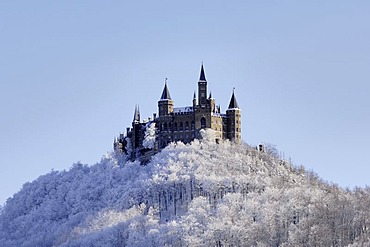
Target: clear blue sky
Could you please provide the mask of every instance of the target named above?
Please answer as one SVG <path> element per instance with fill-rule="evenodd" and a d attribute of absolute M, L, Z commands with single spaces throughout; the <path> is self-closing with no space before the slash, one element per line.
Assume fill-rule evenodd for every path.
<path fill-rule="evenodd" d="M 157 111 L 157 102 L 162 92 L 165 76 L 176 106 L 190 105 L 197 83 L 201 61 L 204 61 L 209 88 L 223 111 L 227 108 L 233 86 L 243 115 L 243 140 L 253 145 L 263 142 L 272 143 L 296 164 L 314 170 L 324 179 L 337 183 L 343 187 L 364 186 L 369 183 L 370 165 L 369 151 L 370 101 L 370 1 L 292 1 L 160 1 L 41 1 L 0 1 L 0 139 L 0 204 L 21 188 L 22 184 L 50 171 L 67 169 L 76 161 L 91 164 L 98 162 L 104 153 L 111 150 L 114 136 L 131 124 L 135 104 L 140 104 L 141 116 L 146 117 Z"/>

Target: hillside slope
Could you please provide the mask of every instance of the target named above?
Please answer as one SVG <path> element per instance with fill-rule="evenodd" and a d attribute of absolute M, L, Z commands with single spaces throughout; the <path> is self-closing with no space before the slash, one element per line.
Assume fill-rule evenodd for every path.
<path fill-rule="evenodd" d="M 201 142 L 197 140 L 188 145 L 180 143 L 172 144 L 152 158 L 151 162 L 144 167 L 137 162 L 125 161 L 125 157 L 118 157 L 114 154 L 108 154 L 98 163 L 92 166 L 77 164 L 67 171 L 53 171 L 23 186 L 22 190 L 9 199 L 0 214 L 0 246 L 200 246 L 361 246 L 369 244 L 368 240 L 370 223 L 370 189 L 344 190 L 320 180 L 316 175 L 301 168 L 297 168 L 268 154 L 259 152 L 246 145 L 234 145 L 228 142 L 216 144 L 206 139 Z"/>

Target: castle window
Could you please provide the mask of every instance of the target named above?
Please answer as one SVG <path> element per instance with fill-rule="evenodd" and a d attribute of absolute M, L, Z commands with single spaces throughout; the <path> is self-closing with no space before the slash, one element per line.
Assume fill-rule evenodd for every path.
<path fill-rule="evenodd" d="M 202 117 L 201 120 L 201 126 L 202 130 L 204 128 L 206 128 L 206 121 L 205 117 Z"/>
<path fill-rule="evenodd" d="M 194 130 L 195 128 L 195 124 L 194 119 L 191 123 L 191 130 Z"/>
<path fill-rule="evenodd" d="M 178 129 L 177 122 L 175 122 L 174 125 L 174 131 L 177 131 Z"/>
<path fill-rule="evenodd" d="M 182 131 L 183 131 L 183 122 L 180 122 L 179 130 Z"/>
<path fill-rule="evenodd" d="M 190 122 L 186 121 L 185 126 L 185 130 L 189 130 L 189 123 Z"/>

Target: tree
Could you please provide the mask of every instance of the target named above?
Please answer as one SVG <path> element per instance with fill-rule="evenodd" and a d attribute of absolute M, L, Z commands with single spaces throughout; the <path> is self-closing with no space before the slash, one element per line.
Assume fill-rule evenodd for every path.
<path fill-rule="evenodd" d="M 144 148 L 153 149 L 155 147 L 156 135 L 156 130 L 155 123 L 150 123 L 149 126 L 146 127 L 145 133 L 145 137 L 143 142 L 143 146 Z"/>

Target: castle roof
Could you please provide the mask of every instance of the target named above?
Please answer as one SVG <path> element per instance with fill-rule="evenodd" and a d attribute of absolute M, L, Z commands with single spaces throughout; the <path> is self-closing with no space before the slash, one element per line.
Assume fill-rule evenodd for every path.
<path fill-rule="evenodd" d="M 201 70 L 199 81 L 206 81 L 206 79 L 203 65 L 202 63 Z"/>
<path fill-rule="evenodd" d="M 167 82 L 165 82 L 165 85 L 163 90 L 162 95 L 160 99 L 161 100 L 171 100 L 171 97 L 167 86 Z"/>
<path fill-rule="evenodd" d="M 228 109 L 239 108 L 234 92 L 234 90 L 229 104 L 229 105 Z"/>
<path fill-rule="evenodd" d="M 140 112 L 139 107 L 137 104 L 135 107 L 134 117 L 133 121 L 136 122 L 140 122 Z"/>
<path fill-rule="evenodd" d="M 173 109 L 173 113 L 184 113 L 193 112 L 194 110 L 192 106 L 187 106 L 183 107 L 176 107 Z"/>

